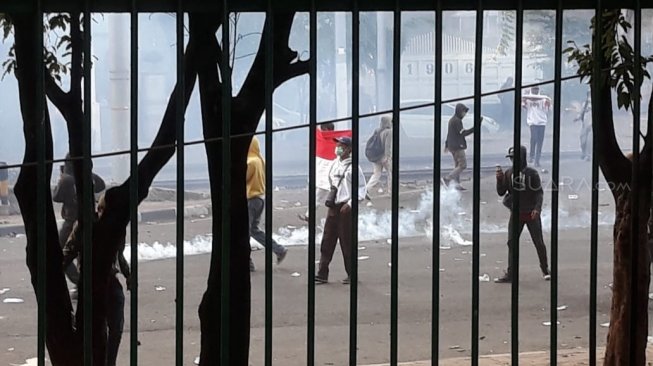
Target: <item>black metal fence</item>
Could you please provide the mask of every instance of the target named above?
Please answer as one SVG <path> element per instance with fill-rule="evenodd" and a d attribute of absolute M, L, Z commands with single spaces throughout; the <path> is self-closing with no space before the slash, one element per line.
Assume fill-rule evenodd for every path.
<path fill-rule="evenodd" d="M 352 71 L 351 116 L 342 120 L 351 120 L 353 145 L 360 146 L 360 119 L 392 112 L 394 126 L 393 133 L 392 190 L 390 344 L 389 352 L 390 365 L 398 364 L 399 238 L 399 217 L 400 127 L 402 114 L 400 89 L 401 69 L 401 23 L 403 11 L 421 11 L 435 13 L 435 84 L 433 101 L 418 107 L 433 107 L 434 126 L 442 125 L 442 105 L 473 97 L 474 127 L 480 127 L 482 98 L 506 92 L 514 92 L 514 148 L 521 145 L 521 91 L 532 86 L 552 83 L 554 87 L 551 248 L 550 327 L 550 365 L 557 364 L 558 326 L 558 225 L 560 163 L 561 83 L 577 76 L 563 77 L 563 12 L 568 9 L 594 9 L 597 13 L 607 8 L 632 8 L 635 12 L 635 54 L 641 54 L 641 5 L 639 1 L 552 0 L 535 2 L 490 0 L 482 1 L 419 1 L 364 0 L 319 2 L 315 1 L 180 1 L 39 0 L 35 1 L 5 1 L 0 4 L 0 12 L 33 12 L 37 13 L 83 11 L 85 29 L 91 29 L 91 12 L 129 12 L 131 16 L 131 87 L 130 150 L 107 154 L 91 155 L 91 112 L 84 113 L 84 141 L 85 193 L 90 193 L 90 159 L 129 153 L 131 170 L 131 202 L 137 202 L 138 186 L 138 153 L 148 150 L 138 148 L 138 14 L 144 12 L 176 13 L 176 34 L 177 83 L 184 86 L 184 14 L 188 12 L 223 12 L 224 24 L 228 24 L 231 12 L 259 12 L 268 14 L 291 10 L 309 13 L 310 31 L 310 116 L 308 125 L 295 126 L 289 129 L 309 128 L 309 213 L 316 211 L 315 152 L 317 126 L 331 121 L 318 121 L 317 114 L 317 32 L 317 12 L 345 11 L 351 13 Z M 392 11 L 394 18 L 392 56 L 392 110 L 360 114 L 360 15 L 362 11 Z M 474 82 L 474 96 L 450 100 L 442 100 L 443 11 L 466 10 L 476 12 Z M 484 93 L 482 89 L 483 12 L 489 10 L 510 10 L 516 13 L 515 49 L 515 86 L 507 89 Z M 555 69 L 553 79 L 527 85 L 522 82 L 522 66 L 524 10 L 546 9 L 555 11 Z M 473 161 L 472 301 L 469 305 L 471 334 L 471 363 L 479 364 L 480 235 L 481 133 L 475 133 L 473 141 L 474 150 Z M 433 142 L 433 203 L 431 355 L 433 364 L 438 363 L 440 339 L 440 238 L 439 234 L 441 159 L 441 129 L 435 127 Z M 600 147 L 594 134 L 592 173 L 592 187 L 589 325 L 590 365 L 596 365 L 597 330 L 597 265 L 599 170 L 596 151 Z M 349 365 L 357 365 L 358 293 L 358 193 L 355 188 L 352 192 L 353 231 L 352 276 L 350 294 Z M 315 365 L 315 311 L 316 215 L 310 214 L 308 239 L 307 365 Z M 184 321 L 184 216 L 177 214 L 176 309 L 176 365 L 183 365 Z M 273 33 L 268 31 L 265 41 L 265 147 L 268 177 L 273 177 L 273 74 Z M 224 52 L 221 72 L 223 76 L 222 131 L 226 137 L 222 146 L 223 178 L 229 178 L 231 126 L 229 97 L 232 93 L 228 52 Z M 265 365 L 272 365 L 273 300 L 272 250 L 265 250 Z M 512 364 L 519 364 L 519 245 L 515 245 L 512 261 L 513 275 L 511 307 L 511 342 Z M 138 245 L 131 245 L 133 275 L 131 298 L 131 365 L 138 365 Z M 221 324 L 229 324 L 229 245 L 223 245 Z M 45 275 L 45 192 L 38 189 L 39 213 L 39 279 Z M 85 365 L 91 365 L 91 287 L 86 284 L 84 308 L 86 316 L 84 325 Z M 46 353 L 45 344 L 46 301 L 38 302 L 38 365 L 44 365 Z M 176 138 L 179 147 L 203 142 L 184 142 L 184 93 L 177 93 Z M 39 187 L 48 187 L 45 165 L 59 162 L 45 160 L 45 137 L 41 135 L 37 162 Z M 231 206 L 229 179 L 223 179 L 221 215 L 223 228 L 229 228 Z M 84 57 L 84 111 L 91 111 L 91 57 Z M 273 179 L 267 179 L 266 222 L 268 241 L 273 230 Z M 635 98 L 633 131 L 633 151 L 637 162 L 639 148 L 639 98 Z M 177 148 L 177 192 L 184 192 L 184 148 Z M 91 231 L 84 230 L 84 260 L 91 264 Z M 37 67 L 39 83 L 34 86 L 36 97 L 44 94 L 44 67 Z M 229 364 L 229 338 L 223 335 L 221 347 L 224 364 Z M 229 27 L 222 27 L 222 48 L 229 51 Z M 131 225 L 131 243 L 138 243 L 138 225 Z M 177 212 L 184 211 L 184 194 L 177 194 Z M 84 215 L 92 217 L 92 203 L 88 199 L 84 204 Z M 131 222 L 138 222 L 137 205 L 131 204 Z M 91 54 L 91 38 L 86 36 L 84 47 L 86 54 Z M 358 149 L 354 149 L 352 166 L 358 166 L 360 159 Z M 224 242 L 230 242 L 231 232 L 225 230 L 219 234 Z M 38 281 L 40 299 L 45 295 L 44 281 Z M 84 266 L 84 274 L 88 282 L 93 268 Z M 518 242 L 517 219 L 515 215 L 513 236 Z M 265 28 L 272 31 L 271 17 L 266 16 Z M 354 174 L 352 186 L 358 187 L 358 175 Z M 513 166 L 520 166 L 520 157 L 516 156 Z M 43 24 L 34 24 L 42 35 Z M 601 72 L 596 62 L 594 73 Z M 519 206 L 519 194 L 513 204 Z M 593 108 L 593 119 L 599 118 Z M 45 107 L 38 98 L 41 111 Z"/>

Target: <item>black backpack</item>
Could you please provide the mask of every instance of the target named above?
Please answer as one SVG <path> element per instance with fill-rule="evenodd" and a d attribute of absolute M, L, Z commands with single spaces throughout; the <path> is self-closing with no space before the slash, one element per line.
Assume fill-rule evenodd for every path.
<path fill-rule="evenodd" d="M 382 160 L 385 154 L 385 148 L 382 140 L 380 134 L 380 130 L 377 129 L 367 141 L 365 151 L 365 155 L 368 160 L 373 163 L 377 162 Z"/>

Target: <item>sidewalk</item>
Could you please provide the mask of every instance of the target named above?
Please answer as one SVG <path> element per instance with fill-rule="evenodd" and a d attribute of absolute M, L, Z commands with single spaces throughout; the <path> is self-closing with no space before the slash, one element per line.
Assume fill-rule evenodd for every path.
<path fill-rule="evenodd" d="M 563 366 L 589 365 L 589 351 L 586 349 L 573 349 L 571 350 L 558 350 L 557 364 Z M 540 352 L 532 352 L 520 353 L 519 358 L 520 365 L 525 365 L 540 366 L 549 365 L 550 355 L 549 351 L 542 351 Z M 479 360 L 479 364 L 485 366 L 502 366 L 511 364 L 511 354 L 502 354 L 500 355 L 491 355 L 481 356 Z M 471 357 L 456 358 L 440 360 L 437 365 L 448 366 L 468 366 L 471 362 Z M 432 361 L 417 361 L 415 362 L 400 363 L 401 366 L 430 366 Z M 602 363 L 605 350 L 605 347 L 597 348 L 597 363 Z M 653 358 L 653 351 L 649 348 L 647 351 L 647 359 Z M 388 366 L 388 364 L 367 365 L 370 366 Z"/>
<path fill-rule="evenodd" d="M 139 207 L 138 214 L 139 222 L 166 222 L 175 220 L 177 216 L 176 202 L 172 201 L 166 201 L 152 202 L 144 201 Z M 0 216 L 0 236 L 20 234 L 25 234 L 24 229 L 23 220 L 21 215 L 13 215 L 9 216 Z M 209 199 L 190 201 L 184 208 L 184 218 L 197 218 L 210 216 L 212 213 L 211 201 Z M 60 217 L 60 209 L 55 206 L 55 213 L 58 224 L 62 221 Z"/>

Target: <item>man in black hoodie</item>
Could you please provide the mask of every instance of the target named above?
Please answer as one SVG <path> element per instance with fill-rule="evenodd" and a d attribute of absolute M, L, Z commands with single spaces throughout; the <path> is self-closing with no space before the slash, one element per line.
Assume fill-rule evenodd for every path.
<path fill-rule="evenodd" d="M 471 128 L 466 130 L 464 129 L 462 120 L 469 110 L 464 104 L 460 103 L 456 105 L 454 116 L 449 120 L 447 138 L 445 142 L 445 152 L 448 151 L 452 154 L 455 166 L 453 171 L 443 179 L 443 182 L 447 187 L 452 180 L 456 182 L 456 189 L 462 191 L 466 189 L 460 185 L 460 176 L 467 166 L 465 152 L 467 145 L 465 137 L 473 133 L 475 129 Z"/>
<path fill-rule="evenodd" d="M 512 213 L 513 197 L 515 191 L 519 191 L 519 222 L 518 233 L 520 237 L 525 224 L 527 226 L 538 255 L 543 278 L 548 281 L 550 277 L 546 249 L 542 232 L 541 211 L 543 200 L 543 190 L 541 180 L 537 170 L 527 166 L 527 150 L 525 146 L 521 146 L 520 165 L 521 169 L 517 177 L 513 177 L 512 168 L 507 169 L 505 173 L 498 167 L 496 174 L 496 186 L 498 195 L 503 197 L 503 204 L 511 210 L 508 233 L 509 237 L 507 244 L 509 253 L 507 270 L 503 276 L 495 279 L 495 283 L 510 283 L 512 279 L 512 273 L 511 262 L 514 244 L 512 236 L 513 228 L 513 211 Z M 514 153 L 513 148 L 510 148 L 507 156 L 513 161 Z"/>

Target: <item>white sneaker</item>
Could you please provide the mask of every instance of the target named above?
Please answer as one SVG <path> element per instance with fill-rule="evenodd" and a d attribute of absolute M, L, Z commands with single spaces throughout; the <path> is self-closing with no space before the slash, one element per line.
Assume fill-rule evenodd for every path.
<path fill-rule="evenodd" d="M 549 274 L 545 274 L 544 276 L 543 274 L 543 279 L 546 281 L 550 281 L 551 279 L 551 275 Z"/>

